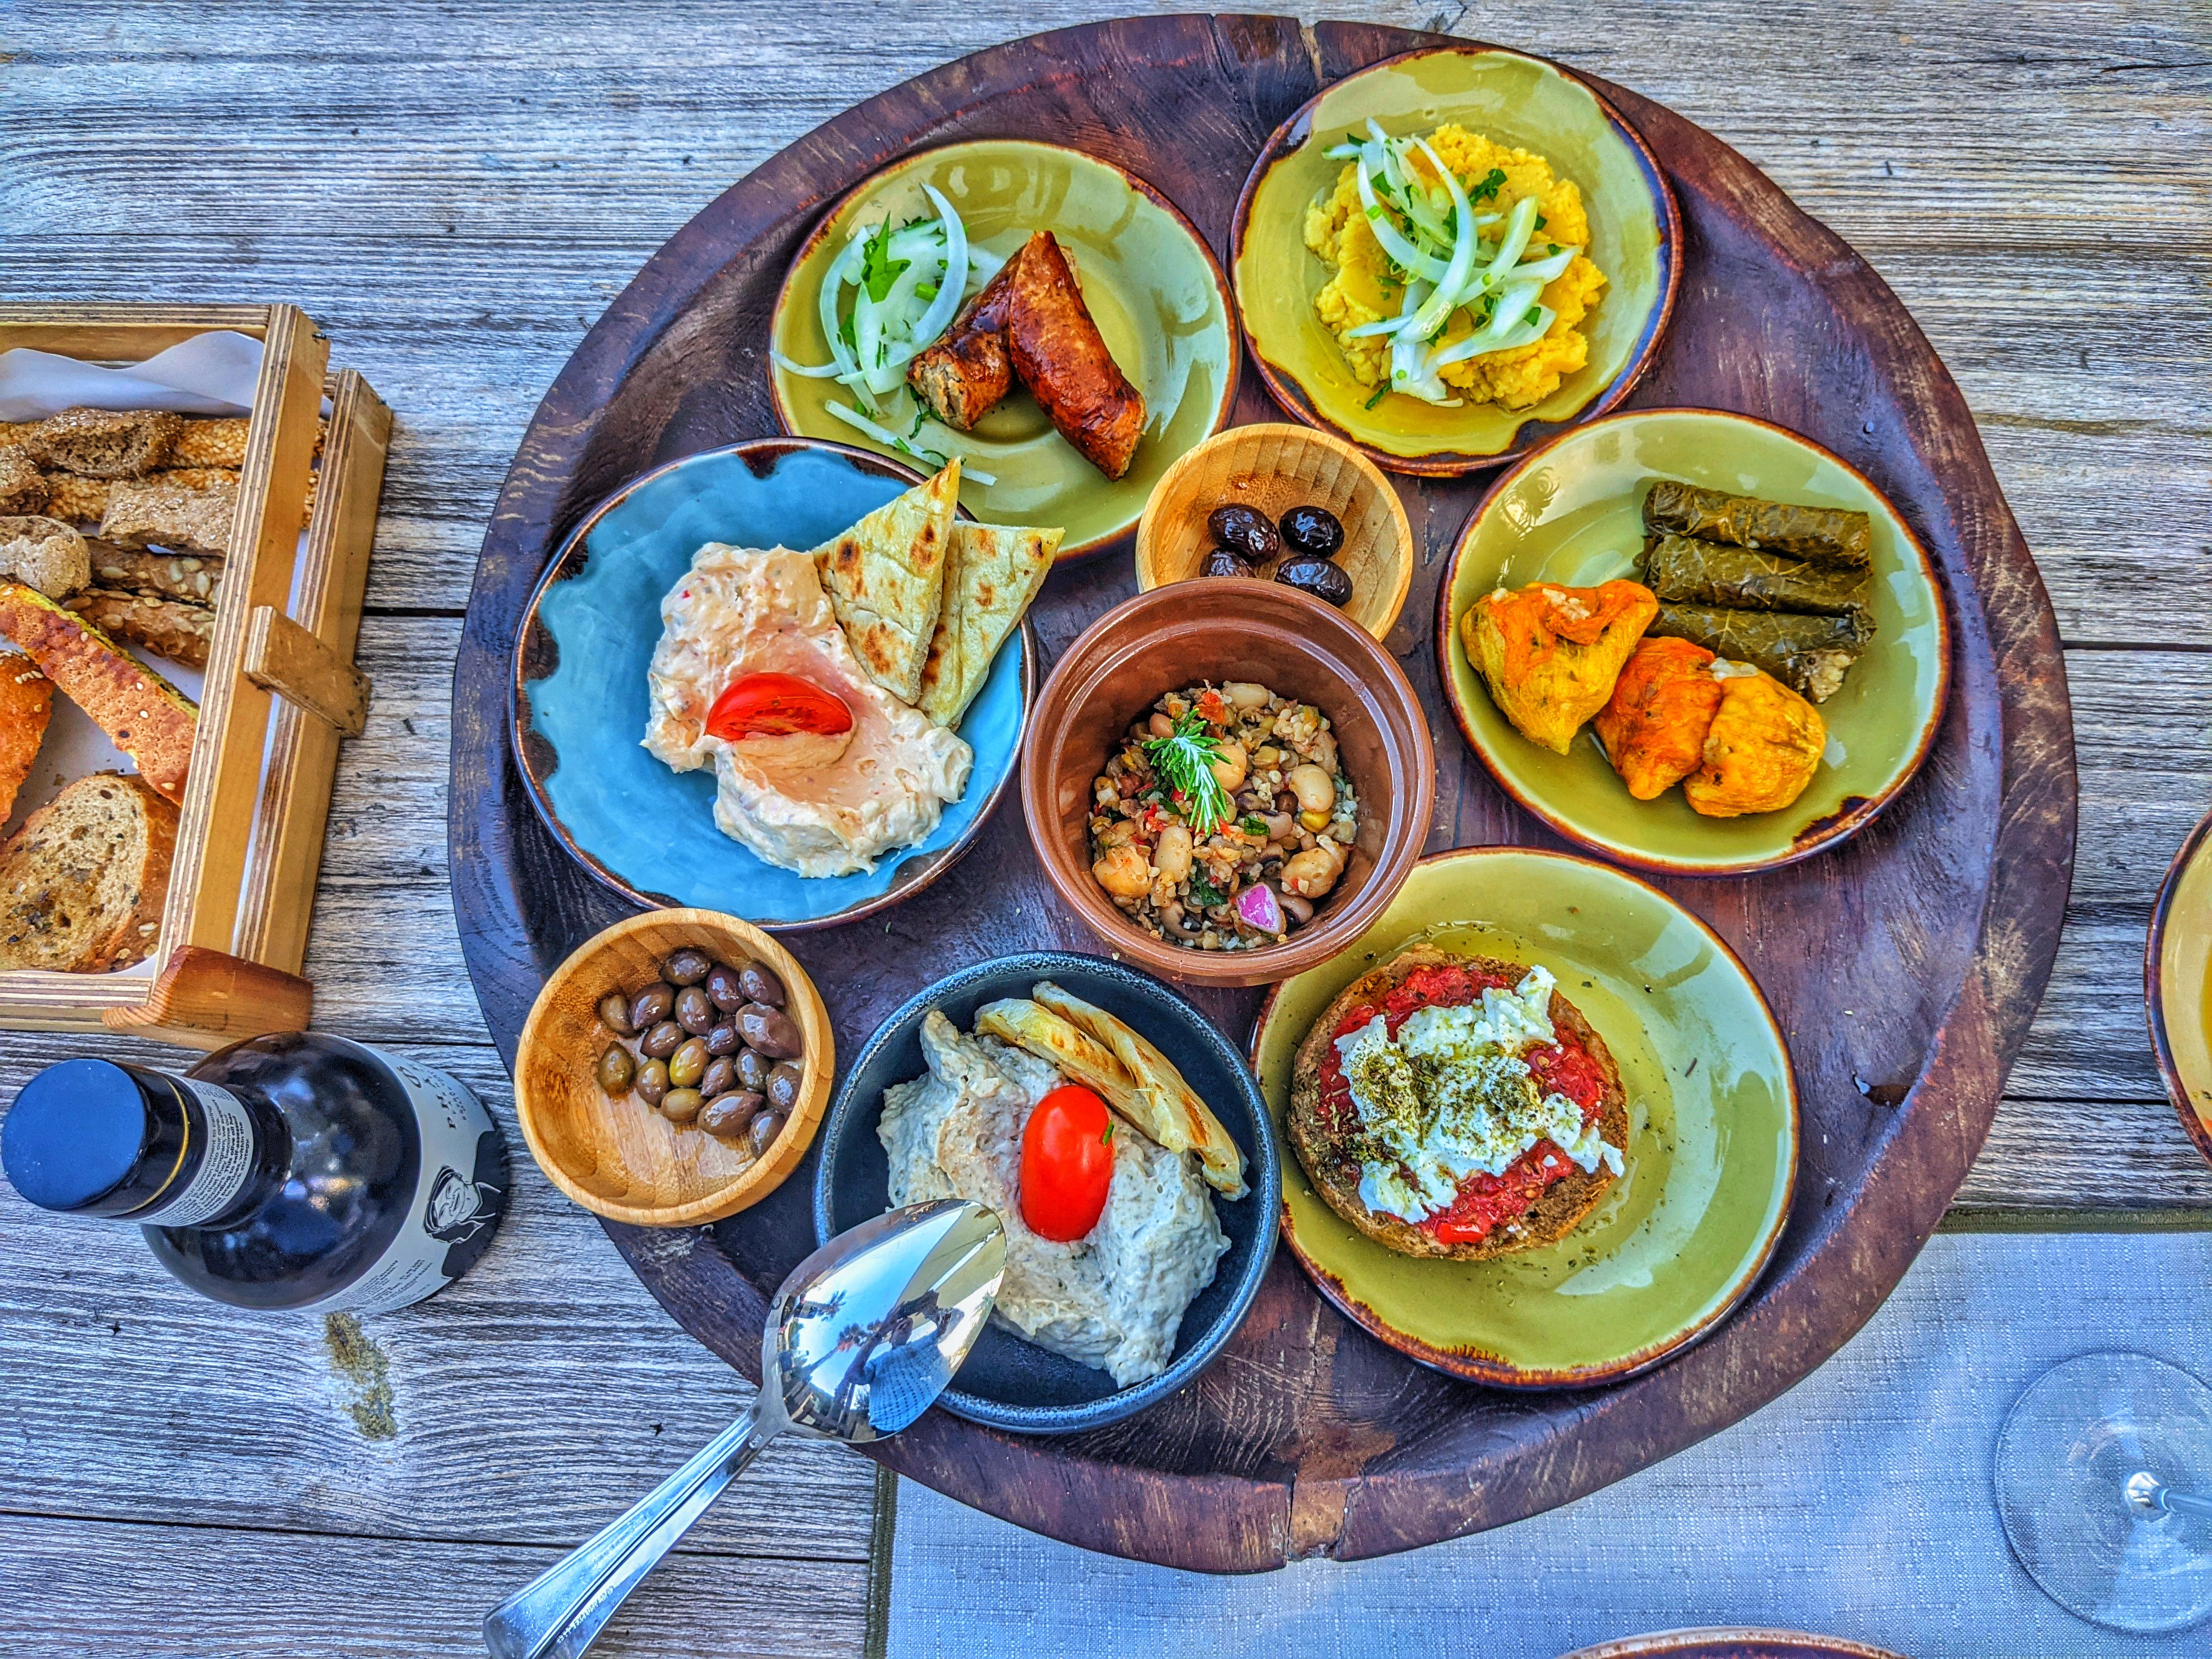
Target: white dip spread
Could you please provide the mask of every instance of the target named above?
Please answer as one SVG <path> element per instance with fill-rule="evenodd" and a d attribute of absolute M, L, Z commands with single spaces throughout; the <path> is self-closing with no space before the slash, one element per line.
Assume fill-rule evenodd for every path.
<path fill-rule="evenodd" d="M 1618 1176 L 1626 1168 L 1621 1151 L 1603 1140 L 1595 1122 L 1585 1127 L 1581 1107 L 1558 1092 L 1539 1092 L 1522 1055 L 1557 1040 L 1548 1010 L 1555 981 L 1550 971 L 1536 965 L 1511 993 L 1486 987 L 1480 1006 L 1419 1007 L 1406 1019 L 1393 1041 L 1382 1013 L 1334 1043 L 1363 1127 L 1389 1158 L 1363 1162 L 1359 1193 L 1367 1207 L 1416 1223 L 1452 1206 L 1462 1181 L 1477 1171 L 1498 1176 L 1540 1139 L 1549 1139 L 1586 1173 L 1603 1164 Z"/>
<path fill-rule="evenodd" d="M 1005 1224 L 1008 1243 L 1006 1277 L 993 1316 L 1041 1346 L 1108 1371 L 1119 1387 L 1141 1382 L 1167 1369 L 1185 1310 L 1214 1276 L 1218 1258 L 1228 1248 L 1192 1155 L 1169 1152 L 1127 1127 L 1114 1137 L 1115 1161 L 1105 1209 L 1092 1231 L 1072 1243 L 1045 1240 L 1022 1220 L 1018 1191 L 1023 1135 L 1031 1109 L 1063 1079 L 1050 1064 L 991 1037 L 963 1035 L 941 1012 L 929 1012 L 920 1036 L 929 1072 L 885 1091 L 878 1133 L 890 1158 L 890 1197 L 895 1206 L 951 1196 L 988 1205 Z"/>
<path fill-rule="evenodd" d="M 661 603 L 664 631 L 648 670 L 650 711 L 643 746 L 676 771 L 713 766 L 718 777 L 715 824 L 767 861 L 812 878 L 870 871 L 884 854 L 920 843 L 936 828 L 944 807 L 964 793 L 974 759 L 969 745 L 876 684 L 855 657 L 819 580 L 812 554 L 779 548 L 764 552 L 708 543 Z M 717 699 L 738 678 L 763 672 L 793 675 L 842 698 L 854 717 L 849 738 L 756 737 L 729 743 L 704 731 Z"/>

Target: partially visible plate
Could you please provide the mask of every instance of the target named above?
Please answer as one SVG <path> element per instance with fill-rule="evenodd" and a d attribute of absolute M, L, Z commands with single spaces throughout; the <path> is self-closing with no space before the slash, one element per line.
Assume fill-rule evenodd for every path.
<path fill-rule="evenodd" d="M 704 543 L 803 549 L 818 546 L 921 480 L 914 470 L 875 454 L 806 440 L 764 439 L 692 455 L 647 473 L 610 496 L 576 528 L 541 578 L 526 610 L 514 661 L 513 746 L 533 804 L 558 842 L 602 883 L 637 904 L 718 909 L 777 933 L 826 926 L 864 916 L 920 890 L 952 866 L 980 832 L 1012 775 L 1036 681 L 1036 643 L 1026 621 L 1006 642 L 958 730 L 975 757 L 968 788 L 919 846 L 887 854 L 872 872 L 811 879 L 768 863 L 714 826 L 713 770 L 676 774 L 641 746 L 648 715 L 647 671 L 661 632 L 660 602 Z"/>
<path fill-rule="evenodd" d="M 1626 396 L 1654 360 L 1672 309 L 1681 267 L 1680 211 L 1655 156 L 1620 114 L 1571 72 L 1545 60 L 1486 47 L 1426 48 L 1381 62 L 1328 85 L 1273 134 L 1246 181 L 1233 218 L 1231 260 L 1237 299 L 1251 356 L 1276 399 L 1298 418 L 1349 440 L 1385 468 L 1417 474 L 1455 475 L 1503 463 L 1539 444 L 1565 424 L 1607 412 Z M 1589 256 L 1607 278 L 1583 328 L 1590 343 L 1588 361 L 1541 402 L 1518 410 L 1488 403 L 1442 408 L 1402 394 L 1381 398 L 1355 378 L 1337 340 L 1315 311 L 1315 298 L 1333 273 L 1303 240 L 1307 208 L 1337 180 L 1342 165 L 1322 153 L 1373 118 L 1389 137 L 1428 133 L 1446 122 L 1547 157 L 1556 174 L 1578 185 L 1591 222 Z"/>
<path fill-rule="evenodd" d="M 821 282 L 857 224 L 936 216 L 921 187 L 933 185 L 959 212 L 972 245 L 1002 257 L 1014 253 L 1036 230 L 1050 230 L 1074 264 L 1084 298 L 1114 359 L 1147 400 L 1147 424 L 1128 472 L 1110 481 L 1058 434 L 1029 392 L 1018 386 L 968 434 L 952 434 L 970 468 L 994 475 L 991 485 L 963 477 L 962 502 L 984 522 L 1063 527 L 1062 559 L 1099 550 L 1132 532 L 1153 485 L 1176 459 L 1227 422 L 1237 387 L 1240 354 L 1226 281 L 1206 242 L 1174 205 L 1143 181 L 1098 159 L 1052 143 L 995 139 L 958 143 L 913 155 L 858 185 L 812 233 L 778 294 L 770 330 L 776 350 L 802 365 L 830 360 L 817 308 Z M 771 367 L 771 384 L 779 420 L 788 432 L 893 453 L 827 411 L 831 400 L 858 407 L 847 387 Z"/>
<path fill-rule="evenodd" d="M 1713 410 L 1666 409 L 1620 413 L 1573 429 L 1504 475 L 1464 527 L 1440 586 L 1434 636 L 1440 678 L 1463 735 L 1496 781 L 1514 799 L 1569 840 L 1631 867 L 1662 874 L 1739 874 L 1792 863 L 1839 842 L 1870 823 L 1911 778 L 1929 753 L 1942 715 L 1949 680 L 1949 625 L 1938 580 L 1925 550 L 1894 507 L 1864 476 L 1810 440 L 1750 416 Z M 1578 587 L 1636 574 L 1646 482 L 1660 477 L 1791 503 L 1859 509 L 1873 518 L 1873 641 L 1838 691 L 1818 708 L 1828 732 L 1827 758 L 1804 793 L 1783 811 L 1722 819 L 1696 814 L 1676 788 L 1650 802 L 1632 798 L 1586 726 L 1565 757 L 1526 739 L 1498 710 L 1468 658 L 1457 623 L 1482 593 L 1546 580 Z"/>
<path fill-rule="evenodd" d="M 1888 1650 L 1842 1638 L 1796 1632 L 1732 1627 L 1679 1630 L 1615 1639 L 1575 1651 L 1563 1659 L 1900 1659 Z"/>
<path fill-rule="evenodd" d="M 1782 1231 L 1795 1184 L 1798 1104 L 1788 1049 L 1763 996 L 1740 960 L 1701 921 L 1633 876 L 1571 855 L 1510 848 L 1477 848 L 1437 854 L 1418 864 L 1385 915 L 1344 954 L 1276 988 L 1261 1012 L 1252 1055 L 1283 1148 L 1284 1241 L 1327 1298 L 1374 1336 L 1422 1363 L 1470 1381 L 1509 1387 L 1561 1387 L 1611 1382 L 1646 1370 L 1715 1328 L 1755 1282 Z M 1612 1050 L 1630 1101 L 1628 1168 L 1580 1226 L 1554 1243 L 1475 1262 L 1405 1257 L 1352 1228 L 1315 1191 L 1283 1130 L 1296 1048 L 1330 1000 L 1352 980 L 1413 943 L 1546 966 Z"/>
<path fill-rule="evenodd" d="M 2154 1049 L 2172 1103 L 2194 1146 L 2212 1162 L 2212 815 L 2198 823 L 2177 853 L 2160 890 L 2148 935 L 2146 949 L 2146 1006 Z"/>

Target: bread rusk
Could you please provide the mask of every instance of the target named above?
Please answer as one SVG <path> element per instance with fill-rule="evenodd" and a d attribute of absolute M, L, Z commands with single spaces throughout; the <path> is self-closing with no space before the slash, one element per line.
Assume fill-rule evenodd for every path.
<path fill-rule="evenodd" d="M 137 777 L 103 772 L 76 780 L 33 815 L 0 851 L 0 969 L 38 969 L 70 972 L 103 972 L 130 965 L 148 957 L 158 940 L 179 822 L 177 809 Z"/>
<path fill-rule="evenodd" d="M 1529 1209 L 1472 1243 L 1449 1244 L 1403 1218 L 1370 1209 L 1360 1197 L 1361 1165 L 1356 1153 L 1335 1141 L 1321 1116 L 1321 1066 L 1339 1025 L 1353 1010 L 1380 1002 L 1419 967 L 1451 966 L 1510 974 L 1516 981 L 1527 972 L 1523 966 L 1489 957 L 1458 956 L 1424 945 L 1413 947 L 1358 978 L 1337 995 L 1310 1027 L 1294 1058 L 1288 1128 L 1292 1148 L 1317 1191 L 1332 1209 L 1358 1231 L 1403 1255 L 1467 1261 L 1483 1260 L 1553 1243 L 1574 1230 L 1594 1208 L 1616 1178 L 1603 1163 L 1588 1173 L 1572 1165 L 1565 1177 L 1547 1187 Z M 1548 1009 L 1555 1030 L 1585 1048 L 1604 1077 L 1599 1114 L 1600 1132 L 1609 1144 L 1626 1150 L 1630 1143 L 1626 1099 L 1615 1062 L 1601 1039 L 1571 1002 L 1554 988 Z"/>
<path fill-rule="evenodd" d="M 167 465 L 173 468 L 221 468 L 237 470 L 242 466 L 250 428 L 250 418 L 242 417 L 189 417 L 183 420 L 168 453 Z"/>
<path fill-rule="evenodd" d="M 137 764 L 148 784 L 170 801 L 181 804 L 197 728 L 198 708 L 161 676 L 140 663 L 99 628 L 20 583 L 0 583 L 0 634 L 9 639 Z"/>
<path fill-rule="evenodd" d="M 112 486 L 100 526 L 101 539 L 133 546 L 157 545 L 176 551 L 222 557 L 229 552 L 239 493 L 234 483 L 200 491 L 152 481 L 119 481 Z"/>
<path fill-rule="evenodd" d="M 143 593 L 156 598 L 180 599 L 204 605 L 214 605 L 226 564 L 219 558 L 141 550 L 95 540 L 88 544 L 92 584 L 112 590 Z"/>
<path fill-rule="evenodd" d="M 0 514 L 36 514 L 45 510 L 52 489 L 46 478 L 27 451 L 21 447 L 0 447 Z"/>
<path fill-rule="evenodd" d="M 51 599 L 63 599 L 89 585 L 91 573 L 87 540 L 77 529 L 60 520 L 40 515 L 0 516 L 0 579 L 24 582 Z"/>
<path fill-rule="evenodd" d="M 89 587 L 66 600 L 67 608 L 112 637 L 139 647 L 156 655 L 191 667 L 204 669 L 209 660 L 216 619 L 214 609 L 195 603 L 100 587 Z"/>
<path fill-rule="evenodd" d="M 113 480 L 139 477 L 164 464 L 182 424 L 180 416 L 163 411 L 74 408 L 38 422 L 27 436 L 27 447 L 45 465 L 84 477 Z"/>
<path fill-rule="evenodd" d="M 110 481 L 84 477 L 58 471 L 49 471 L 41 475 L 47 489 L 44 514 L 80 526 L 97 526 L 106 513 L 111 485 Z"/>
<path fill-rule="evenodd" d="M 27 657 L 11 650 L 0 649 L 0 824 L 12 814 L 17 794 L 31 772 L 51 717 L 53 685 Z"/>

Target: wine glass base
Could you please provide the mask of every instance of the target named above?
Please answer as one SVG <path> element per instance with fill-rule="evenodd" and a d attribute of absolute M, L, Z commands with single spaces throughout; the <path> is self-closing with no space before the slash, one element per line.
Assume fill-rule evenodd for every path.
<path fill-rule="evenodd" d="M 2212 1521 L 2140 1507 L 2129 1502 L 2126 1483 L 2142 1471 L 2179 1492 L 2212 1495 L 2212 1389 L 2179 1367 L 2139 1354 L 2115 1352 L 2082 1355 L 2046 1370 L 2014 1403 L 1998 1437 L 1993 1474 L 1996 1505 L 2008 1545 L 2019 1563 L 2051 1599 L 2087 1621 L 2123 1632 L 2156 1632 L 2184 1629 L 2212 1616 Z"/>

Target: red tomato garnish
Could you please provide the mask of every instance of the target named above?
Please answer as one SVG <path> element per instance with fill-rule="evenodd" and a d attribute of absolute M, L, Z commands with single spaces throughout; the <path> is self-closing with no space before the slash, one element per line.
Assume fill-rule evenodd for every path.
<path fill-rule="evenodd" d="M 851 731 L 854 723 L 851 711 L 841 698 L 799 677 L 778 672 L 761 672 L 739 677 L 720 696 L 709 714 L 705 728 L 708 734 L 732 743 L 750 736 L 806 733 L 833 736 Z"/>
<path fill-rule="evenodd" d="M 1103 1100 L 1095 1092 L 1077 1085 L 1066 1085 L 1048 1092 L 1033 1110 L 1024 1133 L 1020 1178 L 1020 1203 L 1024 1221 L 1039 1236 L 1059 1243 L 1083 1238 L 1096 1225 L 1106 1203 L 1113 1169 L 1113 1121 Z"/>

